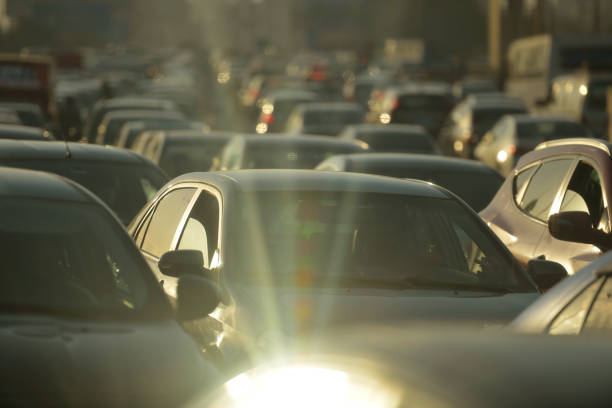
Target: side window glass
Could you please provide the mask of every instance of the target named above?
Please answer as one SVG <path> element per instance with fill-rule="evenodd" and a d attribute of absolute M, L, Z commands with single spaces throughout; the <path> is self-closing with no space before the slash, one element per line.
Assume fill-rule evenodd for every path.
<path fill-rule="evenodd" d="M 540 168 L 536 171 L 525 191 L 524 195 L 519 205 L 526 213 L 535 218 L 545 222 L 547 221 L 551 207 L 563 180 L 568 170 L 572 163 L 572 159 L 562 159 L 560 160 L 555 160 L 543 163 Z"/>
<path fill-rule="evenodd" d="M 148 228 L 148 226 L 151 220 L 153 212 L 152 212 L 147 215 L 147 217 L 142 224 L 135 239 L 134 239 L 138 247 L 140 247 L 141 246 L 144 235 Z"/>
<path fill-rule="evenodd" d="M 154 256 L 159 257 L 165 252 L 171 249 L 172 241 L 179 223 L 183 215 L 195 192 L 196 188 L 183 188 L 174 190 L 162 198 L 158 204 L 152 217 L 144 238 L 141 249 Z"/>
<path fill-rule="evenodd" d="M 574 335 L 579 333 L 589 307 L 603 280 L 599 279 L 588 287 L 565 307 L 565 308 L 554 320 L 549 329 L 549 334 L 556 335 Z"/>
<path fill-rule="evenodd" d="M 526 186 L 534 172 L 535 172 L 539 166 L 535 165 L 519 173 L 518 173 L 514 179 L 513 188 L 513 192 L 516 204 L 520 204 L 520 199 Z"/>
<path fill-rule="evenodd" d="M 608 278 L 599 292 L 591 308 L 583 328 L 584 331 L 605 330 L 612 330 L 612 279 Z"/>
<path fill-rule="evenodd" d="M 562 202 L 560 212 L 571 211 L 580 211 L 588 213 L 591 217 L 593 227 L 609 232 L 609 227 L 607 217 L 607 210 L 604 206 L 602 189 L 599 175 L 595 169 L 582 161 L 576 168 L 569 183 Z"/>
<path fill-rule="evenodd" d="M 202 251 L 204 259 L 204 267 L 209 268 L 214 252 L 218 246 L 219 205 L 215 196 L 203 191 L 197 201 L 190 215 L 179 240 L 178 249 L 189 249 Z"/>

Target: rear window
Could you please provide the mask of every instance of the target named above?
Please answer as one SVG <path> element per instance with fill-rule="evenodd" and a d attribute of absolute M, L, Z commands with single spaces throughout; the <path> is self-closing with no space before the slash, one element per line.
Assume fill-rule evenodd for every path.
<path fill-rule="evenodd" d="M 404 152 L 408 153 L 413 152 L 434 152 L 435 148 L 432 140 L 430 136 L 426 134 L 408 134 L 399 132 L 397 133 L 385 133 L 363 134 L 359 134 L 358 138 L 368 144 L 372 150 L 379 152 Z"/>
<path fill-rule="evenodd" d="M 363 152 L 363 149 L 358 146 L 348 145 L 297 146 L 293 145 L 262 145 L 251 145 L 246 147 L 243 162 L 243 168 L 248 169 L 275 169 L 279 168 L 296 169 L 313 169 L 320 163 L 333 155 Z"/>
<path fill-rule="evenodd" d="M 450 110 L 452 103 L 450 96 L 442 95 L 420 95 L 407 95 L 401 96 L 398 100 L 398 108 L 403 109 L 425 109 L 430 110 L 434 109 L 445 110 Z"/>
<path fill-rule="evenodd" d="M 567 122 L 534 122 L 530 123 L 522 123 L 518 125 L 517 134 L 519 140 L 538 140 L 545 141 L 553 139 L 572 137 L 584 137 L 588 135 L 586 129 L 580 125 Z"/>
<path fill-rule="evenodd" d="M 477 134 L 481 135 L 491 129 L 494 125 L 502 116 L 510 114 L 516 114 L 525 113 L 525 110 L 521 108 L 487 108 L 483 109 L 479 109 L 474 111 L 473 116 L 473 125 L 474 129 Z"/>
<path fill-rule="evenodd" d="M 226 140 L 216 140 L 210 141 L 206 140 L 205 142 L 191 143 L 172 143 L 165 146 L 158 164 L 167 175 L 173 178 L 185 173 L 210 170 L 213 160 L 223 148 L 226 143 Z"/>
<path fill-rule="evenodd" d="M 320 124 L 357 124 L 362 122 L 364 116 L 362 112 L 357 110 L 334 110 L 322 111 L 316 110 L 318 111 L 306 111 L 304 114 L 304 122 L 315 125 Z"/>

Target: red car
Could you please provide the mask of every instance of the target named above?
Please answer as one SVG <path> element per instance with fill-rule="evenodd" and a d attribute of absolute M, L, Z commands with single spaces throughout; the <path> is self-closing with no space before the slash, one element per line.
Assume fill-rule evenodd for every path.
<path fill-rule="evenodd" d="M 533 258 L 547 259 L 562 264 L 570 275 L 611 248 L 610 209 L 608 204 L 612 199 L 612 145 L 599 140 L 582 138 L 556 140 L 540 144 L 534 151 L 523 156 L 489 205 L 479 214 L 508 247 L 523 265 Z"/>

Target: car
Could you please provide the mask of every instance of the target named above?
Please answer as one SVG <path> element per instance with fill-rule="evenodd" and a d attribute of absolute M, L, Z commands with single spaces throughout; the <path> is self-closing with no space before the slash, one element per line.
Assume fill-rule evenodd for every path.
<path fill-rule="evenodd" d="M 483 78 L 467 78 L 460 81 L 454 82 L 452 90 L 454 96 L 456 100 L 462 100 L 470 95 L 481 93 L 487 93 L 494 92 L 498 91 L 498 87 L 492 80 Z"/>
<path fill-rule="evenodd" d="M 286 130 L 288 133 L 297 134 L 307 134 L 332 136 L 336 136 L 348 125 L 364 123 L 364 110 L 358 105 L 353 103 L 335 102 L 319 102 L 317 103 L 311 103 L 301 104 L 294 108 L 288 120 Z"/>
<path fill-rule="evenodd" d="M 210 170 L 224 147 L 236 134 L 232 132 L 213 131 L 204 133 L 200 131 L 190 130 L 176 130 L 172 131 L 153 131 L 142 154 L 156 164 L 168 175 L 173 178 L 186 173 Z"/>
<path fill-rule="evenodd" d="M 258 134 L 282 132 L 285 128 L 289 117 L 294 107 L 302 103 L 314 102 L 318 99 L 317 95 L 313 92 L 305 90 L 295 89 L 280 89 L 269 93 L 264 96 L 261 101 L 261 110 L 255 130 Z"/>
<path fill-rule="evenodd" d="M 153 99 L 138 97 L 122 97 L 97 101 L 89 115 L 85 124 L 83 134 L 83 140 L 89 143 L 94 143 L 98 132 L 98 128 L 106 114 L 112 111 L 119 110 L 151 110 L 155 111 L 176 110 L 176 106 L 170 102 L 157 99 Z"/>
<path fill-rule="evenodd" d="M 368 150 L 367 144 L 357 141 L 343 140 L 321 136 L 295 136 L 291 137 L 284 134 L 270 134 L 258 136 L 239 135 L 232 138 L 223 149 L 211 170 L 265 169 L 312 169 L 319 163 L 328 157 L 339 154 L 363 152 Z"/>
<path fill-rule="evenodd" d="M 240 351 L 243 340 L 253 350 L 272 347 L 284 338 L 296 338 L 357 322 L 386 321 L 469 321 L 478 325 L 508 322 L 539 296 L 538 288 L 530 276 L 472 210 L 445 189 L 428 183 L 362 174 L 283 169 L 226 171 L 186 174 L 169 182 L 128 226 L 128 230 L 171 300 L 177 294 L 177 284 L 173 268 L 205 268 L 221 287 L 220 304 L 208 320 L 192 330 L 214 345 L 229 365 L 250 358 Z M 530 267 L 536 283 L 541 279 L 545 260 Z"/>
<path fill-rule="evenodd" d="M 383 87 L 388 86 L 393 82 L 390 78 L 383 76 L 360 75 L 346 82 L 343 88 L 343 94 L 347 102 L 355 102 L 357 103 L 367 110 L 369 107 L 368 103 L 373 90 L 377 87 Z"/>
<path fill-rule="evenodd" d="M 418 124 L 426 128 L 429 133 L 433 135 L 438 134 L 446 118 L 454 105 L 454 99 L 450 85 L 443 83 L 418 82 L 392 87 L 386 90 L 378 120 L 382 124 L 396 123 L 407 124 Z"/>
<path fill-rule="evenodd" d="M 540 143 L 556 139 L 582 137 L 590 137 L 591 133 L 586 127 L 575 121 L 561 117 L 552 116 L 520 114 L 516 115 L 505 115 L 487 132 L 476 146 L 474 152 L 476 158 L 499 171 L 504 175 L 508 175 L 522 155 L 532 150 Z"/>
<path fill-rule="evenodd" d="M 473 158 L 474 147 L 502 116 L 510 114 L 521 114 L 528 113 L 523 103 L 512 98 L 501 95 L 476 94 L 469 97 L 457 104 L 451 112 L 438 136 L 438 145 L 445 155 L 467 158 Z"/>
<path fill-rule="evenodd" d="M 167 182 L 168 178 L 157 166 L 135 153 L 114 148 L 74 143 L 5 140 L 0 140 L 0 166 L 23 168 L 56 173 L 81 184 L 97 195 L 111 208 L 123 223 L 127 224 L 156 192 Z"/>
<path fill-rule="evenodd" d="M 52 133 L 42 128 L 18 125 L 0 124 L 0 139 L 32 140 L 43 141 L 51 141 L 55 139 Z"/>
<path fill-rule="evenodd" d="M 34 103 L 16 102 L 8 102 L 0 102 L 0 108 L 6 108 L 14 111 L 17 115 L 22 125 L 34 127 L 44 128 L 46 123 L 44 115 L 39 105 Z"/>
<path fill-rule="evenodd" d="M 559 76 L 552 81 L 552 99 L 548 107 L 549 111 L 578 121 L 586 126 L 596 137 L 608 140 L 607 133 L 607 123 L 609 119 L 606 109 L 607 103 L 607 90 L 612 84 L 612 74 L 608 73 L 589 72 L 584 70 L 571 75 Z"/>
<path fill-rule="evenodd" d="M 326 171 L 336 171 L 366 173 L 399 178 L 424 180 L 446 188 L 458 196 L 477 212 L 483 210 L 491 201 L 504 181 L 503 177 L 490 167 L 476 161 L 438 156 L 395 153 L 368 153 L 366 154 L 349 154 L 333 156 L 319 164 L 316 169 Z"/>
<path fill-rule="evenodd" d="M 161 112 L 146 110 L 120 110 L 110 112 L 105 115 L 101 123 L 98 127 L 98 131 L 95 141 L 96 144 L 107 145 L 112 145 L 116 144 L 121 129 L 124 124 L 133 121 L 154 121 L 158 123 L 165 121 L 170 122 L 169 126 L 182 124 L 186 122 L 183 114 L 176 111 L 165 111 Z"/>
<path fill-rule="evenodd" d="M 379 152 L 416 153 L 429 154 L 440 154 L 430 134 L 421 125 L 405 125 L 395 124 L 383 126 L 379 125 L 362 124 L 347 126 L 339 135 L 339 139 L 356 140 L 366 142 L 372 151 Z"/>
<path fill-rule="evenodd" d="M 610 307 L 612 296 L 612 253 L 608 252 L 564 281 L 558 284 L 526 309 L 506 328 L 510 331 L 520 333 L 534 334 L 569 335 L 601 333 L 609 333 L 612 328 L 612 315 Z"/>
<path fill-rule="evenodd" d="M 2 303 L 0 341 L 3 346 L 1 374 L 0 401 L 3 405 L 124 405 L 182 405 L 203 388 L 209 390 L 221 382 L 221 375 L 211 362 L 205 362 L 199 349 L 179 325 L 211 311 L 202 297 L 214 290 L 214 286 L 194 275 L 182 277 L 193 289 L 181 293 L 174 311 L 139 252 L 118 220 L 98 198 L 76 183 L 54 174 L 2 167 L 0 171 L 1 188 L 0 223 L 5 267 L 2 274 L 3 286 L 0 297 Z"/>
<path fill-rule="evenodd" d="M 482 408 L 494 406 L 508 408 L 519 406 L 533 408 L 546 406 L 565 407 L 583 406 L 602 407 L 609 404 L 609 381 L 607 373 L 612 362 L 612 350 L 609 337 L 598 336 L 594 338 L 506 335 L 473 332 L 466 329 L 397 327 L 386 325 L 359 325 L 354 328 L 318 338 L 310 344 L 285 347 L 286 352 L 272 357 L 255 368 L 241 373 L 225 383 L 212 397 L 194 400 L 210 408 L 263 406 L 268 407 L 296 406 L 303 407 L 439 407 Z"/>
<path fill-rule="evenodd" d="M 116 147 L 125 148 L 129 149 L 133 144 L 140 133 L 149 130 L 171 131 L 172 130 L 194 130 L 202 132 L 209 130 L 208 126 L 202 123 L 179 119 L 168 119 L 144 118 L 141 120 L 127 122 L 122 126 L 115 143 Z"/>
<path fill-rule="evenodd" d="M 517 164 L 487 208 L 480 212 L 481 216 L 523 265 L 533 258 L 544 258 L 562 264 L 570 275 L 598 257 L 610 248 L 605 239 L 610 235 L 610 210 L 608 203 L 612 201 L 610 184 L 612 173 L 611 145 L 595 139 L 562 139 L 541 143 L 534 151 L 524 155 Z"/>

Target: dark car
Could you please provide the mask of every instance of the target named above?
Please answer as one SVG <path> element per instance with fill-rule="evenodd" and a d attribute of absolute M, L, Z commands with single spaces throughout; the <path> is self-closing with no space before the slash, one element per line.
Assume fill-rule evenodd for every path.
<path fill-rule="evenodd" d="M 2 289 L 0 293 L 0 344 L 2 348 L 0 403 L 4 406 L 109 406 L 132 405 L 177 406 L 185 403 L 203 388 L 209 390 L 221 380 L 218 371 L 203 359 L 198 349 L 177 321 L 208 313 L 207 305 L 197 299 L 208 294 L 196 277 L 184 276 L 183 281 L 193 285 L 194 292 L 181 294 L 174 312 L 143 259 L 122 226 L 102 202 L 78 184 L 53 174 L 26 170 L 0 168 L 0 233 L 3 250 Z"/>
<path fill-rule="evenodd" d="M 215 131 L 204 133 L 197 131 L 178 130 L 174 131 L 166 131 L 152 132 L 142 154 L 156 164 L 167 174 L 171 177 L 176 177 L 185 173 L 210 170 L 215 164 L 223 148 L 236 134 L 231 132 L 225 132 Z"/>
<path fill-rule="evenodd" d="M 502 94 L 496 95 L 479 94 L 470 96 L 456 106 L 450 114 L 438 137 L 438 144 L 443 153 L 447 155 L 465 158 L 472 158 L 474 149 L 485 133 L 489 131 L 499 119 L 505 115 L 527 113 L 526 108 L 522 102 L 506 97 Z"/>
<path fill-rule="evenodd" d="M 384 76 L 376 76 L 365 75 L 361 76 L 358 76 L 346 82 L 343 89 L 343 94 L 347 102 L 354 102 L 359 104 L 367 111 L 369 107 L 368 103 L 373 90 L 377 87 L 382 87 L 390 85 L 393 81 L 389 78 Z"/>
<path fill-rule="evenodd" d="M 523 333 L 546 333 L 556 335 L 568 335 L 602 333 L 610 334 L 612 327 L 612 253 L 607 253 L 553 288 L 529 307 L 514 320 L 508 327 L 512 331 Z"/>
<path fill-rule="evenodd" d="M 244 135 L 236 136 L 229 141 L 220 154 L 212 170 L 267 169 L 312 169 L 322 161 L 333 155 L 364 152 L 368 150 L 368 146 L 364 142 L 344 140 L 319 136 L 289 136 L 282 134 L 271 134 L 263 136 L 252 136 Z"/>
<path fill-rule="evenodd" d="M 90 143 L 94 143 L 98 132 L 98 128 L 106 114 L 113 111 L 120 110 L 151 110 L 155 111 L 176 110 L 176 106 L 172 103 L 158 99 L 150 99 L 139 97 L 122 97 L 98 101 L 94 106 L 85 124 L 82 138 Z"/>
<path fill-rule="evenodd" d="M 106 114 L 98 128 L 97 135 L 95 141 L 96 144 L 107 145 L 115 145 L 124 124 L 133 121 L 154 121 L 158 123 L 165 121 L 169 122 L 168 126 L 177 125 L 186 122 L 182 113 L 175 111 L 165 111 L 161 112 L 146 110 L 121 110 L 110 112 Z"/>
<path fill-rule="evenodd" d="M 609 368 L 612 363 L 612 350 L 609 337 L 592 338 L 506 335 L 471 332 L 465 329 L 439 329 L 381 325 L 360 325 L 354 328 L 323 337 L 305 346 L 295 346 L 283 355 L 264 362 L 257 368 L 244 372 L 227 382 L 212 399 L 204 399 L 205 405 L 213 408 L 258 406 L 351 407 L 397 408 L 402 407 L 512 408 L 569 407 L 606 407 L 610 402 Z"/>
<path fill-rule="evenodd" d="M 496 194 L 504 179 L 499 173 L 487 166 L 475 161 L 438 156 L 410 154 L 378 153 L 370 153 L 366 154 L 353 154 L 334 156 L 326 160 L 317 166 L 317 170 L 366 173 L 408 179 L 418 179 L 433 183 L 449 190 L 458 196 L 477 212 L 485 208 Z"/>
<path fill-rule="evenodd" d="M 360 125 L 351 125 L 346 127 L 338 137 L 342 139 L 355 140 L 366 142 L 372 151 L 379 152 L 413 153 L 430 154 L 440 154 L 430 134 L 421 125 L 378 125 L 362 124 Z"/>
<path fill-rule="evenodd" d="M 32 140 L 35 141 L 50 141 L 55 140 L 52 134 L 48 131 L 42 128 L 26 126 L 16 125 L 12 125 L 0 124 L 0 139 Z"/>
<path fill-rule="evenodd" d="M 480 142 L 476 145 L 474 153 L 475 157 L 506 175 L 512 170 L 522 155 L 532 150 L 541 143 L 556 139 L 579 137 L 590 137 L 590 131 L 583 125 L 572 120 L 560 117 L 546 116 L 537 116 L 521 114 L 503 116 L 493 127 L 490 131 L 485 134 Z"/>
<path fill-rule="evenodd" d="M 379 123 L 386 124 L 392 123 L 409 124 L 417 124 L 425 127 L 430 134 L 437 135 L 454 104 L 454 99 L 450 85 L 443 83 L 413 83 L 408 85 L 392 87 L 386 90 L 380 115 L 378 119 Z"/>
<path fill-rule="evenodd" d="M 0 140 L 0 166 L 16 167 L 56 173 L 77 182 L 96 194 L 111 208 L 124 224 L 129 223 L 134 216 L 169 178 L 154 164 L 138 155 L 128 151 L 107 147 L 88 145 L 79 143 L 45 142 Z"/>
<path fill-rule="evenodd" d="M 39 105 L 34 103 L 14 102 L 0 102 L 0 108 L 6 108 L 14 111 L 17 115 L 20 121 L 23 125 L 28 126 L 42 128 L 45 126 L 46 121 L 43 113 Z"/>
<path fill-rule="evenodd" d="M 297 134 L 308 134 L 317 135 L 336 136 L 348 125 L 364 123 L 364 110 L 358 105 L 353 103 L 331 102 L 310 103 L 298 105 L 293 111 L 290 116 L 287 123 L 287 132 Z"/>
<path fill-rule="evenodd" d="M 223 296 L 217 310 L 192 330 L 208 339 L 226 359 L 232 360 L 240 356 L 234 338 L 248 339 L 249 344 L 271 347 L 284 336 L 299 337 L 358 322 L 423 320 L 438 321 L 468 320 L 476 324 L 507 322 L 539 296 L 537 287 L 508 251 L 473 211 L 444 189 L 424 182 L 400 180 L 370 175 L 282 169 L 191 173 L 172 180 L 134 220 L 127 228 L 171 299 L 176 296 L 178 285 L 172 268 L 204 268 L 220 284 Z"/>
<path fill-rule="evenodd" d="M 261 101 L 261 111 L 257 123 L 255 131 L 260 134 L 269 133 L 280 132 L 284 131 L 291 112 L 299 104 L 317 101 L 318 97 L 316 93 L 305 90 L 295 89 L 280 89 L 267 94 Z"/>
<path fill-rule="evenodd" d="M 543 143 L 521 158 L 488 207 L 483 210 L 480 215 L 520 261 L 524 264 L 533 258 L 544 258 L 562 264 L 570 274 L 584 266 L 612 247 L 609 241 L 611 231 L 610 226 L 611 213 L 608 203 L 612 202 L 612 168 L 611 145 L 594 139 L 562 139 Z"/>
<path fill-rule="evenodd" d="M 177 130 L 191 130 L 203 132 L 209 130 L 208 126 L 199 122 L 194 122 L 183 119 L 144 118 L 139 120 L 127 122 L 122 126 L 115 143 L 117 147 L 130 149 L 134 143 L 139 134 L 145 131 L 152 130 L 168 131 Z"/>

